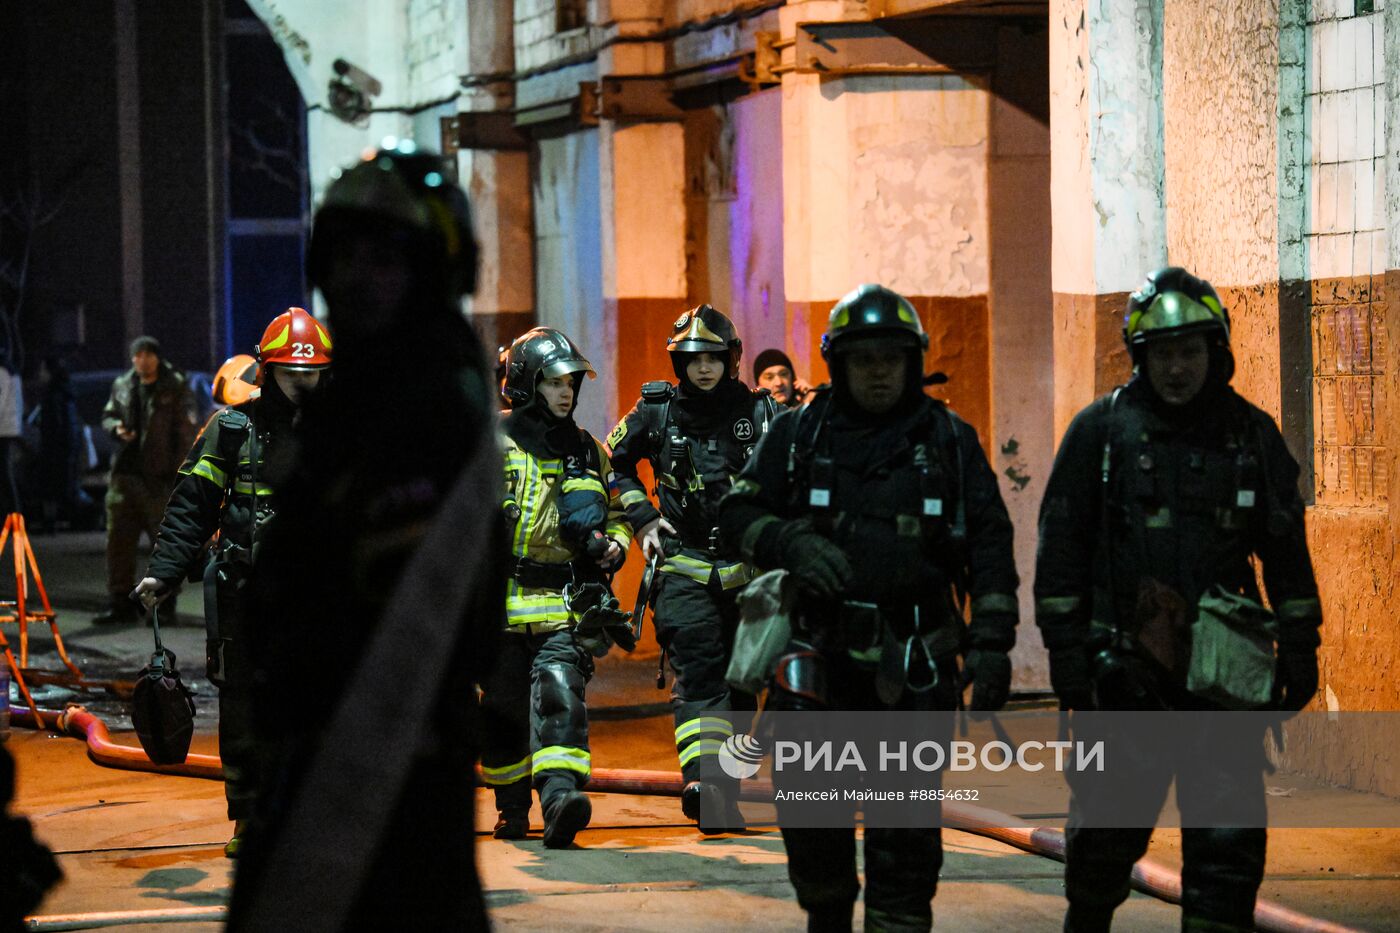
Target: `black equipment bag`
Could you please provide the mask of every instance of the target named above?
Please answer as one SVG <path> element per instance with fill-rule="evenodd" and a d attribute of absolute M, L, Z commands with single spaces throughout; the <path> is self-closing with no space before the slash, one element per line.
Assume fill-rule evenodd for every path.
<path fill-rule="evenodd" d="M 177 659 L 161 642 L 156 607 L 152 607 L 151 613 L 156 649 L 147 665 L 138 675 L 132 698 L 132 720 L 142 747 L 152 762 L 158 764 L 180 764 L 185 762 L 192 741 L 195 706 L 192 693 L 182 681 L 176 667 Z"/>

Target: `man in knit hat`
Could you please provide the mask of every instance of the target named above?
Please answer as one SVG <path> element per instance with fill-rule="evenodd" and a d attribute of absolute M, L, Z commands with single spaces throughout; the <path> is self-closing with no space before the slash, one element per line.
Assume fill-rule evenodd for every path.
<path fill-rule="evenodd" d="M 771 348 L 760 352 L 753 362 L 754 386 L 768 390 L 779 405 L 790 408 L 798 407 L 803 403 L 811 389 L 810 385 L 796 376 L 790 359 L 781 349 Z"/>

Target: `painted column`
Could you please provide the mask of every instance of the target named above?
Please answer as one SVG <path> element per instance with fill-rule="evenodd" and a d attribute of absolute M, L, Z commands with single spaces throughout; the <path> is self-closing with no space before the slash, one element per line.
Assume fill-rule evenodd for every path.
<path fill-rule="evenodd" d="M 686 258 L 685 150 L 684 129 L 680 122 L 626 123 L 604 119 L 598 129 L 603 303 L 606 347 L 614 366 L 607 385 L 609 415 L 614 421 L 637 399 L 643 381 L 674 378 L 666 346 L 673 323 L 687 307 Z M 666 62 L 663 45 L 629 43 L 612 46 L 599 56 L 599 75 L 640 75 L 662 71 Z M 628 4 L 629 15 L 645 17 L 647 4 Z M 618 23 L 617 30 L 655 25 L 645 20 L 631 24 Z M 613 3 L 611 7 L 621 15 L 624 4 Z"/>
<path fill-rule="evenodd" d="M 798 369 L 814 383 L 825 379 L 818 346 L 832 304 L 862 282 L 879 282 L 908 297 L 918 309 L 930 336 L 929 367 L 947 372 L 951 379 L 943 393 L 955 409 L 977 429 L 985 445 L 992 443 L 988 319 L 987 157 L 989 145 L 989 93 L 958 76 L 935 74 L 830 78 L 788 72 L 783 78 L 784 275 L 791 354 Z M 783 8 L 783 37 L 793 36 L 797 22 L 839 19 L 830 3 L 801 3 Z"/>
<path fill-rule="evenodd" d="M 678 122 L 623 125 L 605 120 L 599 132 L 604 310 L 610 354 L 615 363 L 610 410 L 618 416 L 636 400 L 643 381 L 674 378 L 665 346 L 674 322 L 686 308 L 685 192 L 683 127 Z"/>
<path fill-rule="evenodd" d="M 1050 137 L 1048 121 L 1048 52 L 1046 32 L 1009 27 L 999 30 L 997 63 L 992 83 L 990 151 L 988 155 L 989 297 L 992 433 L 989 456 L 1015 529 L 1015 549 L 1022 623 L 1013 659 L 1016 689 L 1043 691 L 1049 688 L 1047 659 L 1034 622 L 1033 587 L 1039 506 L 1054 458 L 1054 339 L 1051 276 Z"/>
<path fill-rule="evenodd" d="M 1124 300 L 1151 269 L 1165 264 L 1167 258 L 1162 101 L 1162 0 L 1052 0 L 1050 11 L 1052 262 L 1055 373 L 1054 422 L 1057 439 L 1078 410 L 1128 376 L 1129 366 L 1120 335 Z"/>
<path fill-rule="evenodd" d="M 536 323 L 530 152 L 477 149 L 458 152 L 458 177 L 471 198 L 476 232 L 481 248 L 477 291 L 471 301 L 474 322 L 489 352 L 506 345 Z M 514 104 L 514 84 L 507 79 L 487 80 L 490 76 L 510 75 L 515 65 L 513 0 L 485 0 L 468 4 L 465 12 L 467 36 L 464 70 L 470 84 L 459 101 L 461 113 L 510 111 Z"/>

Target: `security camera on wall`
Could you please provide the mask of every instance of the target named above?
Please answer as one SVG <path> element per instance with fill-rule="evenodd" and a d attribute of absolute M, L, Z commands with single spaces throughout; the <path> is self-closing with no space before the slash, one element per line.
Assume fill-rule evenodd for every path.
<path fill-rule="evenodd" d="M 336 59 L 332 66 L 336 75 L 328 84 L 328 106 L 332 113 L 341 120 L 356 126 L 365 126 L 372 110 L 373 98 L 382 92 L 382 83 L 368 73 L 344 59 Z"/>

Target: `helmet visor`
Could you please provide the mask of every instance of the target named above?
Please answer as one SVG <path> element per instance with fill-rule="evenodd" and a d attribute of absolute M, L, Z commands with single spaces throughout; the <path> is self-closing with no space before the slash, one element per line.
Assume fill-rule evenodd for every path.
<path fill-rule="evenodd" d="M 579 359 L 566 359 L 547 364 L 541 368 L 539 378 L 544 380 L 574 373 L 585 372 L 589 378 L 596 378 L 596 373 L 587 361 Z"/>
<path fill-rule="evenodd" d="M 1134 311 L 1130 314 L 1126 329 L 1129 342 L 1139 342 L 1162 336 L 1212 327 L 1226 328 L 1224 313 L 1218 302 L 1208 295 L 1198 301 L 1181 292 L 1169 291 L 1160 294 L 1145 308 Z"/>

